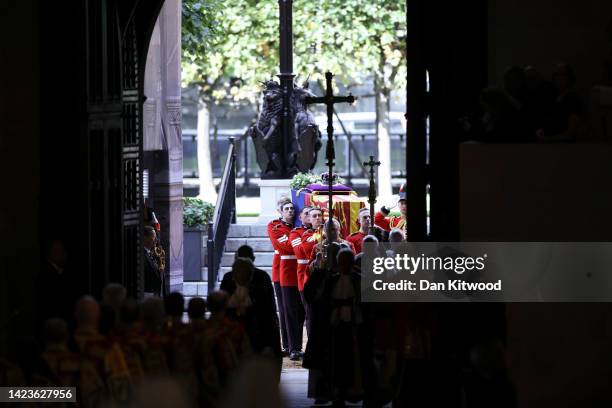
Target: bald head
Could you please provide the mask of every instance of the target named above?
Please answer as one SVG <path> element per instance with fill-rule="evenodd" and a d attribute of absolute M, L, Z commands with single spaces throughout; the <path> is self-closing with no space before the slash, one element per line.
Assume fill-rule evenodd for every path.
<path fill-rule="evenodd" d="M 77 303 L 75 313 L 78 328 L 97 328 L 100 316 L 100 308 L 98 303 L 92 296 L 86 295 L 81 298 Z"/>

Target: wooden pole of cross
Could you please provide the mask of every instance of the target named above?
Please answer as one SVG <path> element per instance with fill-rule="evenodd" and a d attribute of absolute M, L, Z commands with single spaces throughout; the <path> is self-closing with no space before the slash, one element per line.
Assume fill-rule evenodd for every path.
<path fill-rule="evenodd" d="M 327 234 L 326 244 L 328 249 L 327 254 L 326 264 L 330 266 L 329 254 L 329 250 L 331 243 L 331 236 L 330 229 L 332 228 L 333 212 L 333 169 L 335 165 L 335 151 L 333 137 L 333 121 L 334 105 L 338 103 L 352 103 L 357 99 L 350 94 L 347 96 L 335 96 L 333 93 L 333 87 L 332 80 L 334 75 L 330 72 L 326 72 L 326 92 L 324 97 L 306 97 L 306 104 L 325 104 L 327 115 L 327 134 L 326 155 L 328 171 L 328 177 L 327 181 L 328 187 L 328 219 L 326 232 Z"/>
<path fill-rule="evenodd" d="M 375 181 L 375 167 L 380 166 L 381 162 L 374 160 L 374 156 L 370 156 L 370 160 L 368 162 L 364 162 L 363 165 L 369 167 L 369 180 L 368 201 L 370 208 L 370 219 L 369 234 L 374 235 L 375 228 L 374 225 L 374 208 L 376 201 L 377 193 Z"/>

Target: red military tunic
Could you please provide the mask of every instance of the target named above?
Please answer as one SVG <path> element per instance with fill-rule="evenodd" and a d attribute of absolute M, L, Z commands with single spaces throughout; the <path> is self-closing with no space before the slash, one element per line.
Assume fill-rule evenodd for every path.
<path fill-rule="evenodd" d="M 388 211 L 386 214 L 379 210 L 375 215 L 374 220 L 375 225 L 379 226 L 387 231 L 391 231 L 393 228 L 397 228 L 404 229 L 406 220 L 405 217 L 388 216 Z"/>
<path fill-rule="evenodd" d="M 308 230 L 305 226 L 301 226 L 293 229 L 290 234 L 289 238 L 295 254 L 297 259 L 297 269 L 298 289 L 301 293 L 304 289 L 305 276 L 309 261 L 308 257 L 304 252 L 301 245 L 302 243 L 302 238 Z"/>
<path fill-rule="evenodd" d="M 363 233 L 361 230 L 356 232 L 349 235 L 346 239 L 346 241 L 350 242 L 354 246 L 355 250 L 355 254 L 362 252 L 362 247 L 363 239 L 367 234 Z"/>
<path fill-rule="evenodd" d="M 276 247 L 272 241 L 272 244 L 274 248 L 274 252 L 272 264 L 272 282 L 280 282 L 280 255 Z M 270 231 L 276 224 L 282 222 L 278 219 L 272 221 L 268 224 L 267 231 L 268 229 L 268 234 L 270 237 Z"/>
<path fill-rule="evenodd" d="M 292 229 L 292 225 L 279 219 L 271 221 L 268 225 L 268 234 L 275 250 L 278 251 L 280 259 L 280 266 L 279 281 L 281 286 L 298 286 L 297 273 L 297 258 L 295 254 L 289 238 Z"/>
<path fill-rule="evenodd" d="M 321 233 L 311 229 L 308 229 L 302 236 L 301 240 L 300 249 L 304 257 L 307 261 L 304 266 L 304 272 L 301 291 L 302 290 L 303 292 L 304 286 L 308 279 L 310 271 L 308 267 L 311 261 L 311 255 L 315 246 L 320 242 L 321 237 Z"/>

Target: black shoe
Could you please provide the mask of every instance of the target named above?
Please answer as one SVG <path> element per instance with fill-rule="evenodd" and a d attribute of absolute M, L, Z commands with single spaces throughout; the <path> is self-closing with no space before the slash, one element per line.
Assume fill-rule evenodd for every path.
<path fill-rule="evenodd" d="M 282 357 L 288 357 L 290 355 L 289 351 L 288 351 L 285 349 L 284 348 L 281 352 Z"/>
<path fill-rule="evenodd" d="M 324 405 L 329 403 L 329 400 L 321 399 L 315 399 L 314 404 L 315 405 Z"/>
<path fill-rule="evenodd" d="M 299 352 L 294 351 L 290 353 L 289 358 L 289 359 L 293 361 L 297 361 L 301 359 L 301 356 Z"/>

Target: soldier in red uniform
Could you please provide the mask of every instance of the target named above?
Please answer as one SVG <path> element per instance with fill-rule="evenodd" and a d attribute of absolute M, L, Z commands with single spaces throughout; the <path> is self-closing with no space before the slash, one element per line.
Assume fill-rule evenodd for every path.
<path fill-rule="evenodd" d="M 389 216 L 390 210 L 383 206 L 380 211 L 376 213 L 374 219 L 375 225 L 380 227 L 389 232 L 395 228 L 404 229 L 406 222 L 406 213 L 407 209 L 406 200 L 405 183 L 400 187 L 398 205 L 401 215 L 400 217 L 394 216 Z"/>
<path fill-rule="evenodd" d="M 307 257 L 301 248 L 302 238 L 311 227 L 309 212 L 313 207 L 305 206 L 300 213 L 300 219 L 302 226 L 294 228 L 291 232 L 290 237 L 290 241 L 297 259 L 297 268 L 298 290 L 302 301 L 300 311 L 300 322 L 299 327 L 302 328 L 305 320 L 307 321 L 308 317 L 305 305 L 303 299 L 304 277 L 305 271 L 308 265 L 308 261 Z M 307 332 L 308 330 L 308 323 L 307 325 Z"/>
<path fill-rule="evenodd" d="M 284 307 L 280 282 L 280 255 L 273 241 L 274 252 L 272 266 L 272 281 L 277 303 L 277 308 L 279 315 L 279 323 L 281 331 L 282 351 L 282 356 L 288 356 L 290 350 L 285 322 Z M 280 219 L 272 220 L 268 225 L 268 234 L 270 237 L 270 230 L 277 224 L 281 222 Z"/>
<path fill-rule="evenodd" d="M 301 358 L 301 351 L 302 347 L 299 323 L 299 308 L 301 307 L 299 298 L 297 274 L 297 258 L 294 252 L 289 236 L 293 228 L 294 210 L 293 202 L 287 197 L 282 197 L 278 203 L 278 209 L 281 215 L 280 219 L 271 221 L 268 225 L 268 234 L 274 248 L 280 254 L 280 269 L 279 278 L 281 293 L 283 314 L 281 317 L 281 325 L 285 324 L 288 343 L 289 357 L 293 360 L 297 360 Z"/>
<path fill-rule="evenodd" d="M 359 212 L 359 218 L 360 230 L 349 235 L 346 239 L 347 241 L 352 243 L 355 248 L 355 254 L 362 252 L 362 242 L 364 237 L 368 235 L 369 231 L 370 223 L 370 213 L 368 208 L 362 208 Z"/>

